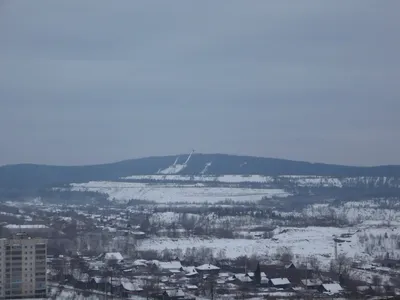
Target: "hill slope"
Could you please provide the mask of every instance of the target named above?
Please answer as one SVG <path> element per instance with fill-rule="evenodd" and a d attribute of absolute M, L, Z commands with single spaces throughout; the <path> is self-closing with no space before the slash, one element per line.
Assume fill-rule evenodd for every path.
<path fill-rule="evenodd" d="M 208 174 L 236 174 L 247 175 L 254 174 L 270 176 L 285 175 L 307 175 L 349 177 L 363 176 L 400 177 L 400 166 L 358 167 L 305 162 L 280 159 L 219 154 L 195 154 L 188 155 L 152 157 L 128 160 L 107 164 L 84 166 L 54 166 L 27 164 L 0 166 L 0 189 L 32 189 L 73 182 L 85 182 L 95 180 L 116 180 L 121 177 L 132 175 L 167 174 L 195 175 Z"/>

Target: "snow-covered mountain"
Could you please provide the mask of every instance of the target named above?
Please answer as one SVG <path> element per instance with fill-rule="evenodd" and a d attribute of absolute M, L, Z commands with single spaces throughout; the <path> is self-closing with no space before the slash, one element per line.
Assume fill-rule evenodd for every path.
<path fill-rule="evenodd" d="M 192 181 L 229 184 L 236 183 L 269 184 L 279 187 L 293 186 L 298 187 L 375 187 L 394 188 L 399 188 L 400 166 L 358 167 L 294 161 L 280 159 L 219 154 L 189 154 L 173 156 L 152 157 L 129 160 L 108 164 L 85 166 L 56 166 L 25 164 L 4 166 L 0 167 L 0 191 L 19 190 L 33 190 L 41 188 L 72 183 L 81 183 L 93 181 L 134 181 L 147 179 L 149 180 Z"/>

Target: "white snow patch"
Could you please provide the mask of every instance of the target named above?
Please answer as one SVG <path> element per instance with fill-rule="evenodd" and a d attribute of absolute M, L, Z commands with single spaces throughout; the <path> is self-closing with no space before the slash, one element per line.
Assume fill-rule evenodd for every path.
<path fill-rule="evenodd" d="M 206 174 L 208 170 L 208 169 L 212 164 L 212 162 L 208 162 L 208 164 L 207 162 L 204 168 L 200 173 L 202 175 Z"/>
<path fill-rule="evenodd" d="M 174 163 L 170 166 L 165 169 L 161 170 L 158 171 L 159 174 L 177 174 L 186 168 L 188 163 L 189 162 L 191 157 L 194 152 L 193 150 L 189 155 L 186 160 L 183 164 L 178 164 L 179 157 L 177 157 Z"/>
<path fill-rule="evenodd" d="M 231 187 L 201 187 L 182 185 L 183 186 L 176 185 L 160 184 L 154 185 L 150 184 L 127 182 L 92 181 L 87 183 L 75 183 L 70 185 L 70 189 L 74 191 L 87 191 L 103 193 L 108 195 L 109 200 L 115 200 L 119 202 L 125 203 L 132 199 L 137 199 L 153 201 L 160 203 L 177 203 L 181 202 L 190 203 L 214 203 L 229 200 L 237 202 L 257 202 L 263 197 L 269 198 L 276 197 L 287 198 L 290 194 L 281 189 L 254 189 Z"/>

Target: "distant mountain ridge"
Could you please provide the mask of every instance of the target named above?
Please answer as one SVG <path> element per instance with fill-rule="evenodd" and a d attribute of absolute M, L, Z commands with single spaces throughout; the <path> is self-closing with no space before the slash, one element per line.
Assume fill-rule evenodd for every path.
<path fill-rule="evenodd" d="M 221 154 L 183 154 L 183 155 L 151 157 L 127 160 L 113 163 L 83 166 L 56 166 L 27 164 L 9 165 L 0 167 L 0 189 L 34 189 L 75 182 L 83 182 L 101 180 L 117 180 L 122 177 L 133 175 L 171 174 L 190 175 L 221 175 L 225 174 L 240 175 L 261 175 L 268 176 L 291 175 L 305 175 L 347 177 L 400 177 L 400 166 L 396 165 L 369 167 L 360 167 L 296 161 L 281 159 Z"/>

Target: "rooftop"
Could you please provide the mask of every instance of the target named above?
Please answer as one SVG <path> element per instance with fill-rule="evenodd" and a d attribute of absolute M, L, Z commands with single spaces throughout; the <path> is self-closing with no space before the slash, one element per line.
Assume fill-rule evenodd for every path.
<path fill-rule="evenodd" d="M 203 265 L 196 267 L 196 270 L 204 271 L 213 270 L 220 270 L 220 268 L 216 266 L 209 264 L 203 264 Z"/>

